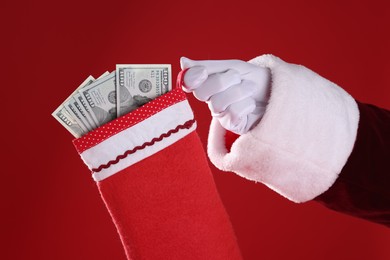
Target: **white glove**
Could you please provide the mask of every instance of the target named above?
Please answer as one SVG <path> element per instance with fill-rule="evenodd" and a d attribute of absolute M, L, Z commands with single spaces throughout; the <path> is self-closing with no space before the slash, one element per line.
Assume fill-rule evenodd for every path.
<path fill-rule="evenodd" d="M 184 75 L 184 84 L 182 87 L 187 93 L 192 92 L 197 99 L 207 103 L 213 117 L 217 118 L 222 126 L 226 129 L 240 135 L 245 133 L 257 125 L 264 113 L 269 98 L 271 75 L 269 69 L 261 67 L 239 60 L 208 60 L 196 61 L 183 57 L 180 60 L 182 70 L 188 69 Z"/>

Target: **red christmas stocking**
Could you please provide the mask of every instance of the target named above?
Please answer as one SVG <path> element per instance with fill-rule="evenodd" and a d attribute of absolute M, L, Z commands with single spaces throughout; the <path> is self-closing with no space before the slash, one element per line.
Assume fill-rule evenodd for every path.
<path fill-rule="evenodd" d="M 203 148 L 196 132 L 196 124 L 190 107 L 181 89 L 177 88 L 134 111 L 103 126 L 74 141 L 75 146 L 84 161 L 91 170 L 102 197 L 118 231 L 128 259 L 224 259 L 242 259 L 230 221 L 218 194 Z"/>

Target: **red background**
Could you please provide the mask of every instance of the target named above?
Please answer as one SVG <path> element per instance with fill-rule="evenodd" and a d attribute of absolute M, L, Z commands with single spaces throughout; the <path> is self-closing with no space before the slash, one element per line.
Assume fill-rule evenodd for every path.
<path fill-rule="evenodd" d="M 107 70 L 113 70 L 116 63 L 171 63 L 176 75 L 179 70 L 179 58 L 184 55 L 194 59 L 218 59 L 235 58 L 247 60 L 264 53 L 272 53 L 290 62 L 303 64 L 340 85 L 360 101 L 371 103 L 390 109 L 390 53 L 389 49 L 390 9 L 386 0 L 340 1 L 225 1 L 218 0 L 197 1 L 30 1 L 24 0 L 2 2 L 1 26 L 2 72 L 2 97 L 1 108 L 3 112 L 1 156 L 2 160 L 1 211 L 1 259 L 125 259 L 118 236 L 89 173 L 71 144 L 72 137 L 50 114 L 89 74 L 96 76 Z M 213 168 L 217 186 L 235 229 L 244 259 L 390 259 L 390 229 L 331 211 L 313 202 L 298 205 L 290 202 L 261 185 L 244 180 L 230 173 L 222 173 Z M 210 117 L 207 106 L 189 97 L 198 121 L 198 131 L 205 145 Z"/>

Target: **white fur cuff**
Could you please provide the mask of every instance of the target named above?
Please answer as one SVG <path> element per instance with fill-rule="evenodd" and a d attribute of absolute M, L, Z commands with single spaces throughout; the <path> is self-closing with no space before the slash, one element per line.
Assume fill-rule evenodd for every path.
<path fill-rule="evenodd" d="M 208 144 L 208 153 L 211 160 L 219 169 L 226 171 L 232 171 L 250 180 L 261 182 L 282 195 L 295 202 L 302 202 L 310 200 L 324 192 L 334 183 L 346 162 L 353 148 L 356 137 L 359 118 L 359 112 L 356 102 L 351 96 L 338 86 L 303 66 L 287 63 L 272 55 L 264 55 L 250 61 L 250 63 L 270 69 L 272 74 L 272 83 L 271 96 L 265 113 L 260 123 L 252 130 L 238 138 L 233 144 L 229 153 L 225 146 L 225 131 L 216 119 L 212 120 Z"/>

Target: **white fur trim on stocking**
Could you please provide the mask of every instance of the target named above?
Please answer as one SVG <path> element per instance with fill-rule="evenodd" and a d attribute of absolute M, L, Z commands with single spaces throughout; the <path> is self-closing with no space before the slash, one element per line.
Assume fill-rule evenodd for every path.
<path fill-rule="evenodd" d="M 249 62 L 270 69 L 272 74 L 271 96 L 264 115 L 259 124 L 249 132 L 240 136 L 233 144 L 229 153 L 225 146 L 225 131 L 216 119 L 211 122 L 208 145 L 208 154 L 212 162 L 221 170 L 234 172 L 241 176 L 250 180 L 261 182 L 287 198 L 295 202 L 302 202 L 310 200 L 324 192 L 334 183 L 352 151 L 356 137 L 359 118 L 359 112 L 355 100 L 346 92 L 335 84 L 303 66 L 287 63 L 272 55 L 262 55 Z"/>

